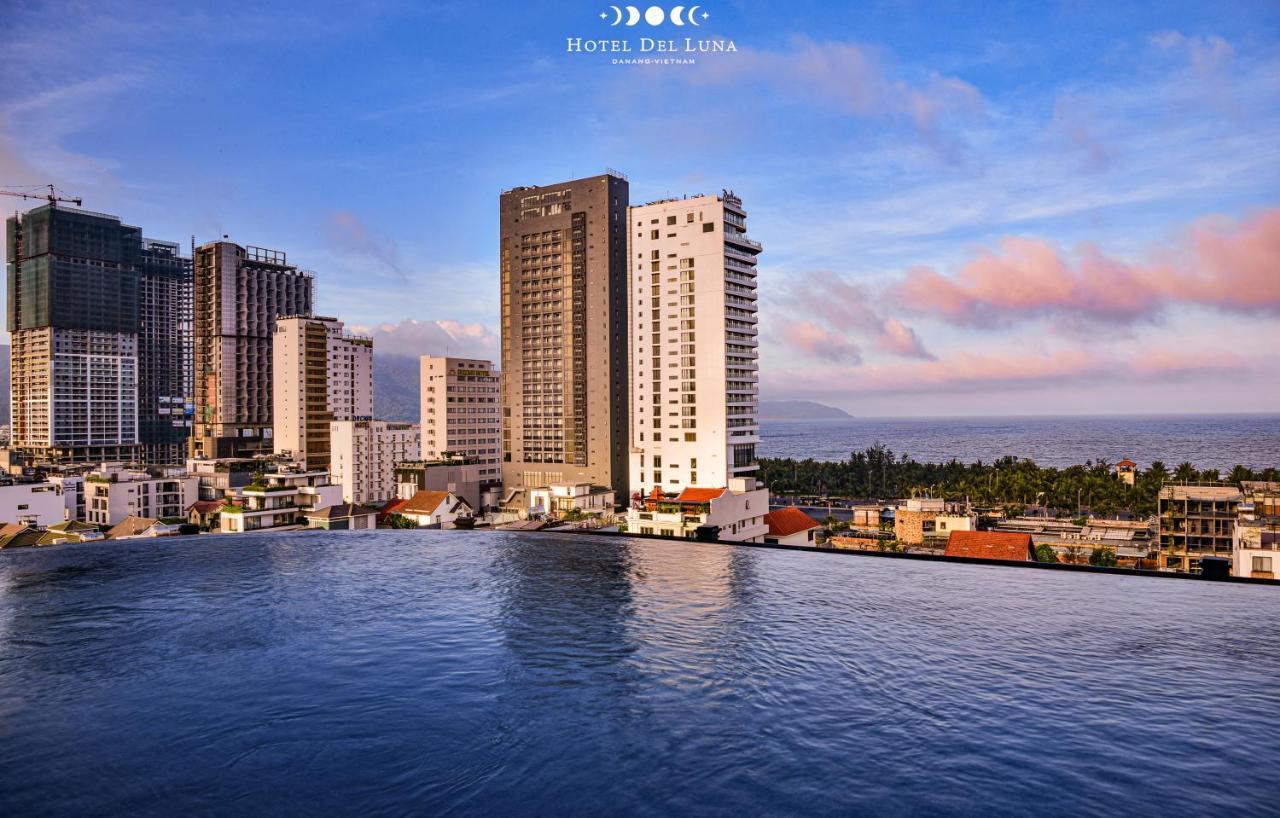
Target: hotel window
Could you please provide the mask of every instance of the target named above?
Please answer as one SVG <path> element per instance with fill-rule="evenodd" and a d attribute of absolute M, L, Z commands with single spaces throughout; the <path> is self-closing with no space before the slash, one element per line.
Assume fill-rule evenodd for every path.
<path fill-rule="evenodd" d="M 667 225 L 676 225 L 676 216 L 672 215 L 667 217 Z"/>
<path fill-rule="evenodd" d="M 703 232 L 714 232 L 714 222 L 707 222 L 703 224 Z"/>
<path fill-rule="evenodd" d="M 1254 556 L 1252 559 L 1252 572 L 1259 573 L 1270 573 L 1272 570 L 1272 557 Z"/>
<path fill-rule="evenodd" d="M 686 221 L 691 224 L 694 220 L 694 213 L 691 212 L 687 214 L 687 218 Z"/>
<path fill-rule="evenodd" d="M 651 239 L 655 240 L 659 238 L 660 231 L 656 229 L 650 230 L 650 235 Z"/>

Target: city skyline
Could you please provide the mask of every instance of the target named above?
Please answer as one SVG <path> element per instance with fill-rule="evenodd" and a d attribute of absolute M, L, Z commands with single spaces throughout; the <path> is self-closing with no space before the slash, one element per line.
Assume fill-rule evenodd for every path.
<path fill-rule="evenodd" d="M 0 62 L 14 79 L 0 97 L 0 184 L 54 184 L 162 240 L 207 242 L 229 233 L 232 241 L 289 249 L 290 260 L 317 272 L 316 313 L 337 314 L 387 353 L 498 357 L 497 192 L 516 184 L 542 185 L 619 166 L 633 178 L 632 203 L 734 187 L 752 206 L 753 233 L 771 249 L 760 271 L 762 399 L 815 399 L 864 416 L 1216 411 L 1263 411 L 1276 405 L 1280 386 L 1266 369 L 1279 345 L 1280 163 L 1268 137 L 1280 120 L 1275 11 L 1260 3 L 1207 11 L 1188 5 L 1151 11 L 1075 4 L 1047 10 L 918 13 L 893 3 L 835 14 L 819 4 L 709 6 L 708 36 L 733 37 L 739 50 L 667 69 L 609 65 L 607 56 L 564 53 L 566 36 L 610 36 L 595 6 L 523 7 L 471 21 L 460 8 L 400 8 L 354 20 L 321 11 L 300 22 L 295 10 L 177 14 L 127 2 L 108 10 L 16 9 L 13 47 Z M 520 106 L 522 139 L 494 126 Z"/>

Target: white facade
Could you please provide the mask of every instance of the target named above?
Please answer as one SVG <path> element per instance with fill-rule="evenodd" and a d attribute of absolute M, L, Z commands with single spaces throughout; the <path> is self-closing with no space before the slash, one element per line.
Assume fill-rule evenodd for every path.
<path fill-rule="evenodd" d="M 308 466 L 326 467 L 329 461 L 329 422 L 368 419 L 373 415 L 373 347 L 370 339 L 345 334 L 343 322 L 330 318 L 294 316 L 278 319 L 273 337 L 273 443 L 275 454 L 285 454 Z"/>
<path fill-rule="evenodd" d="M 531 508 L 546 513 L 561 516 L 574 510 L 589 514 L 606 514 L 611 518 L 615 503 L 615 494 L 612 489 L 594 486 L 589 483 L 554 483 L 546 487 L 530 489 Z"/>
<path fill-rule="evenodd" d="M 138 439 L 138 383 L 137 334 L 46 327 L 13 332 L 11 339 L 11 393 L 12 446 L 37 451 L 137 445 Z"/>
<path fill-rule="evenodd" d="M 419 427 L 415 424 L 372 420 L 330 422 L 330 437 L 331 453 L 330 470 L 333 484 L 341 486 L 344 501 L 359 504 L 379 504 L 396 497 L 395 467 L 397 463 L 417 459 L 420 449 Z"/>
<path fill-rule="evenodd" d="M 675 494 L 689 487 L 726 487 L 732 478 L 753 475 L 756 469 L 758 391 L 756 277 L 755 260 L 762 247 L 745 236 L 745 214 L 737 197 L 727 193 L 654 203 L 630 208 L 629 257 L 630 350 L 632 355 L 630 484 L 633 491 L 647 496 L 655 488 Z"/>
<path fill-rule="evenodd" d="M 74 496 L 70 512 L 68 506 L 68 499 L 64 494 L 64 487 L 62 478 L 56 478 L 36 483 L 22 483 L 0 486 L 0 523 L 20 523 L 33 526 L 48 526 L 70 519 L 70 513 L 74 513 Z"/>
<path fill-rule="evenodd" d="M 460 517 L 471 517 L 474 511 L 466 501 L 450 492 L 430 491 L 419 491 L 395 512 L 410 520 L 420 527 L 437 525 L 442 527 L 453 523 Z"/>
<path fill-rule="evenodd" d="M 322 470 L 284 471 L 264 474 L 248 485 L 233 490 L 220 513 L 220 531 L 227 533 L 300 526 L 306 514 L 342 502 L 342 488 L 331 484 L 329 474 Z"/>
<path fill-rule="evenodd" d="M 486 485 L 501 481 L 500 375 L 487 360 L 425 355 L 420 357 L 420 379 L 421 459 L 428 462 L 443 459 L 446 452 L 464 455 L 481 466 L 480 479 Z"/>
<path fill-rule="evenodd" d="M 188 507 L 198 498 L 198 478 L 174 469 L 161 476 L 154 476 L 146 472 L 106 464 L 85 477 L 84 485 L 85 505 L 85 521 L 93 524 L 114 526 L 129 516 L 159 519 L 172 518 L 185 518 Z"/>
<path fill-rule="evenodd" d="M 724 489 L 686 489 L 677 497 L 649 498 L 628 508 L 626 523 L 628 532 L 674 537 L 693 538 L 700 526 L 717 526 L 719 540 L 741 542 L 763 542 L 769 530 L 765 518 L 769 511 L 769 491 L 764 488 L 757 488 L 755 478 L 730 478 L 728 487 Z"/>
<path fill-rule="evenodd" d="M 1232 575 L 1237 577 L 1275 579 L 1280 572 L 1280 518 L 1258 513 L 1257 505 L 1251 500 L 1242 505 L 1232 536 Z"/>

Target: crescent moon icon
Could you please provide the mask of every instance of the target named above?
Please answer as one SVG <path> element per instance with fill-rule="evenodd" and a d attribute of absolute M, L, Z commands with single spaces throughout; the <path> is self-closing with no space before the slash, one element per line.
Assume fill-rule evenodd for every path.
<path fill-rule="evenodd" d="M 635 6 L 627 6 L 626 10 L 628 17 L 625 24 L 628 26 L 635 26 L 639 21 L 641 15 L 639 9 Z"/>
<path fill-rule="evenodd" d="M 615 15 L 615 18 L 611 24 L 613 26 L 617 26 L 621 22 L 623 14 L 622 9 L 615 5 L 610 6 Z"/>
<path fill-rule="evenodd" d="M 696 27 L 700 27 L 702 25 L 697 20 L 695 14 L 700 7 L 698 4 L 690 7 L 686 14 L 686 18 L 689 23 Z"/>
<path fill-rule="evenodd" d="M 678 26 L 683 26 L 684 22 L 680 16 L 686 6 L 680 5 L 672 7 L 670 14 L 670 20 L 673 25 Z"/>

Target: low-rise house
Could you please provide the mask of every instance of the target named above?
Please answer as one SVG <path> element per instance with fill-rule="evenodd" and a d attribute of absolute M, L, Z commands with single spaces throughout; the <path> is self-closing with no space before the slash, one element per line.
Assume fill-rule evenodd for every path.
<path fill-rule="evenodd" d="M 894 518 L 894 536 L 903 545 L 922 545 L 927 537 L 931 537 L 935 534 L 934 519 L 945 511 L 945 502 L 941 499 L 911 499 L 902 503 L 896 508 Z"/>
<path fill-rule="evenodd" d="M 893 523 L 893 515 L 887 512 L 892 511 L 878 504 L 852 506 L 850 523 L 851 527 L 866 528 L 879 528 L 883 523 Z"/>
<path fill-rule="evenodd" d="M 198 526 L 202 531 L 215 531 L 219 529 L 220 512 L 225 500 L 218 499 L 208 500 L 201 499 L 191 504 L 187 511 L 187 520 L 189 524 Z"/>
<path fill-rule="evenodd" d="M 31 526 L 21 523 L 6 523 L 0 527 L 0 549 L 26 547 L 37 545 L 42 532 Z"/>
<path fill-rule="evenodd" d="M 408 503 L 408 498 L 397 498 L 389 501 L 378 509 L 377 514 L 377 524 L 381 526 L 387 524 L 391 516 L 399 514 L 400 510 Z"/>
<path fill-rule="evenodd" d="M 148 538 L 177 535 L 181 533 L 181 521 L 173 521 L 167 522 L 152 518 L 129 516 L 109 529 L 106 533 L 106 538 L 113 540 Z"/>
<path fill-rule="evenodd" d="M 1026 562 L 1035 561 L 1030 534 L 992 531 L 953 531 L 949 536 L 944 556 L 974 559 L 983 559 Z"/>
<path fill-rule="evenodd" d="M 64 482 L 60 477 L 36 482 L 27 480 L 0 485 L 0 519 L 11 520 L 33 526 L 46 526 L 67 520 L 69 512 L 67 499 L 64 495 Z"/>
<path fill-rule="evenodd" d="M 305 515 L 308 527 L 327 530 L 360 530 L 376 528 L 378 511 L 361 505 L 344 503 L 315 510 Z"/>
<path fill-rule="evenodd" d="M 235 491 L 234 496 L 228 497 L 219 511 L 219 530 L 226 533 L 301 527 L 307 513 L 342 502 L 342 488 L 329 483 L 328 471 L 297 469 L 282 465 L 278 471 L 257 474 L 253 482 Z"/>
<path fill-rule="evenodd" d="M 474 509 L 487 511 L 501 504 L 501 484 L 494 481 L 490 475 L 491 465 L 462 455 L 451 455 L 437 460 L 407 460 L 396 464 L 395 470 L 396 496 L 402 499 L 409 499 L 419 491 L 425 490 L 450 492 L 463 499 Z"/>
<path fill-rule="evenodd" d="M 1034 548 L 1045 545 L 1052 547 L 1060 562 L 1086 564 L 1095 549 L 1108 549 L 1115 555 L 1117 567 L 1155 570 L 1158 564 L 1158 550 L 1149 524 L 1144 521 L 1133 521 L 1090 519 L 1083 524 L 1067 519 L 1048 519 L 1019 517 L 999 521 L 995 530 L 1008 533 L 1025 533 L 1031 536 Z"/>
<path fill-rule="evenodd" d="M 106 535 L 98 526 L 81 521 L 71 520 L 46 527 L 37 544 L 41 546 L 69 543 L 77 543 L 97 541 L 105 539 Z"/>
<path fill-rule="evenodd" d="M 396 512 L 414 522 L 420 527 L 435 526 L 441 527 L 453 523 L 458 517 L 471 517 L 475 510 L 464 500 L 449 492 L 424 490 L 416 493 Z"/>
<path fill-rule="evenodd" d="M 596 486 L 588 482 L 578 483 L 553 483 L 548 486 L 531 489 L 529 493 L 531 505 L 531 512 L 563 517 L 576 510 L 585 514 L 601 514 L 612 516 L 615 505 L 615 492 L 607 487 Z"/>
<path fill-rule="evenodd" d="M 1280 522 L 1274 519 L 1267 521 L 1254 519 L 1239 521 L 1234 532 L 1232 560 L 1232 576 L 1275 579 L 1280 571 Z"/>
<path fill-rule="evenodd" d="M 164 469 L 149 471 L 125 468 L 117 464 L 105 464 L 85 476 L 86 521 L 102 526 L 112 526 L 131 516 L 156 518 L 185 517 L 187 508 L 197 497 L 199 479 L 185 474 L 179 469 Z"/>
<path fill-rule="evenodd" d="M 768 490 L 758 486 L 754 478 L 731 478 L 726 488 L 686 488 L 677 496 L 666 495 L 655 489 L 651 495 L 636 502 L 628 509 L 626 520 L 628 530 L 635 533 L 690 538 L 698 537 L 700 528 L 709 537 L 726 541 L 763 542 L 769 528 L 763 519 L 768 512 Z"/>
<path fill-rule="evenodd" d="M 821 529 L 821 524 L 799 508 L 793 506 L 789 506 L 769 512 L 764 519 L 768 529 L 764 539 L 764 543 L 787 545 L 814 545 L 816 535 Z"/>
<path fill-rule="evenodd" d="M 1280 485 L 1252 481 L 1241 484 L 1247 498 L 1238 505 L 1238 516 L 1233 533 L 1231 575 L 1239 577 L 1275 579 L 1280 572 Z"/>

